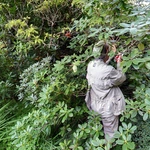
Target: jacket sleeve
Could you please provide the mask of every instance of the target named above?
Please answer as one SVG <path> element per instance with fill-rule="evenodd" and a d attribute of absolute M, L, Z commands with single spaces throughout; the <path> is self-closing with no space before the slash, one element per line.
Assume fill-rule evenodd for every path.
<path fill-rule="evenodd" d="M 126 80 L 126 76 L 125 75 L 120 68 L 116 70 L 117 69 L 113 68 L 110 73 L 110 81 L 112 86 L 117 86 L 121 84 Z"/>

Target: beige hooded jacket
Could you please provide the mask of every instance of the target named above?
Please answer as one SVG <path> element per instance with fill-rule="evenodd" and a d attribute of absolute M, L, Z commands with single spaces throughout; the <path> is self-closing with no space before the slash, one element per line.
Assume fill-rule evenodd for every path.
<path fill-rule="evenodd" d="M 88 64 L 87 72 L 87 76 L 86 77 L 88 81 L 88 85 L 92 86 L 91 87 L 90 92 L 91 99 L 90 106 L 87 107 L 89 107 L 93 110 L 100 114 L 101 114 L 102 117 L 109 117 L 114 115 L 117 116 L 122 113 L 125 109 L 125 102 L 124 97 L 119 87 L 118 86 L 123 83 L 126 79 L 125 75 L 122 72 L 118 63 L 117 69 L 111 66 L 106 63 L 104 63 L 102 59 L 95 59 Z"/>

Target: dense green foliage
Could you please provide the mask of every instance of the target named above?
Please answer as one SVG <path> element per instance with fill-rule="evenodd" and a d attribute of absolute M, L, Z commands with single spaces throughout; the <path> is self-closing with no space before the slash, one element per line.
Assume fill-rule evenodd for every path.
<path fill-rule="evenodd" d="M 150 141 L 149 130 L 150 119 L 147 119 L 149 120 L 143 122 L 141 118 L 138 118 L 138 126 L 137 131 L 139 131 L 134 134 L 134 138 L 133 140 L 137 143 L 138 143 L 137 147 L 135 148 L 138 150 L 146 150 L 150 149 L 150 143 L 149 145 Z"/>
<path fill-rule="evenodd" d="M 150 35 L 150 10 L 148 6 L 141 6 L 135 5 L 126 0 L 35 0 L 27 0 L 23 1 L 19 0 L 1 0 L 0 5 L 0 67 L 1 71 L 0 82 L 0 140 L 1 150 L 92 150 L 109 150 L 112 146 L 112 142 L 117 145 L 112 149 L 134 150 L 132 149 L 148 150 L 150 146 L 149 144 L 150 138 L 149 134 L 150 104 L 150 53 L 149 49 Z M 121 66 L 126 74 L 127 80 L 121 87 L 126 99 L 127 108 L 120 118 L 120 125 L 114 139 L 107 144 L 104 138 L 100 116 L 88 110 L 85 104 L 84 99 L 87 87 L 86 74 L 86 66 L 93 56 L 92 51 L 93 45 L 100 40 L 105 41 L 111 45 L 115 43 L 117 46 L 117 51 L 123 53 L 123 59 Z M 111 63 L 115 66 L 115 62 Z"/>

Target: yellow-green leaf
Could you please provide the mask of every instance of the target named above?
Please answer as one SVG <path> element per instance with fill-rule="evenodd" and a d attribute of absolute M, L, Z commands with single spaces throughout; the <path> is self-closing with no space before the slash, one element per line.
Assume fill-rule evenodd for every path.
<path fill-rule="evenodd" d="M 77 72 L 77 66 L 75 65 L 73 65 L 73 68 L 72 68 L 74 72 Z"/>
<path fill-rule="evenodd" d="M 144 48 L 144 44 L 140 43 L 138 45 L 139 50 L 144 50 L 145 46 Z"/>

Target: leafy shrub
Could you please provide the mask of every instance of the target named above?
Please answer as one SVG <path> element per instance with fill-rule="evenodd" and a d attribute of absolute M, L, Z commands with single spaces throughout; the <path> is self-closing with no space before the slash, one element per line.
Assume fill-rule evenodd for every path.
<path fill-rule="evenodd" d="M 97 138 L 98 141 L 100 137 L 102 139 L 101 147 L 105 147 L 104 146 L 105 143 L 103 137 L 102 125 L 100 121 L 100 116 L 95 114 L 96 113 L 91 113 L 86 121 L 82 124 L 78 124 L 78 128 L 69 136 L 62 142 L 60 144 L 62 150 L 73 149 L 78 150 L 89 149 L 93 149 L 95 144 L 94 143 Z"/>
<path fill-rule="evenodd" d="M 2 69 L 4 77 L 1 77 L 0 86 L 2 99 L 11 99 L 14 92 L 18 97 L 17 105 L 12 105 L 14 109 L 10 109 L 12 114 L 16 113 L 13 123 L 5 128 L 8 132 L 1 132 L 1 142 L 4 148 L 17 150 L 52 149 L 71 149 L 78 150 L 89 149 L 94 150 L 98 149 L 103 150 L 109 150 L 112 146 L 112 142 L 118 145 L 114 148 L 119 148 L 125 150 L 133 150 L 141 139 L 135 138 L 140 135 L 144 136 L 145 134 L 140 132 L 139 127 L 136 131 L 136 124 L 138 113 L 144 121 L 149 120 L 150 100 L 150 90 L 149 81 L 150 77 L 148 71 L 150 70 L 149 45 L 149 28 L 150 24 L 149 19 L 149 9 L 144 8 L 141 12 L 137 7 L 131 5 L 125 0 L 103 1 L 95 0 L 91 1 L 75 0 L 67 2 L 63 0 L 56 1 L 28 0 L 20 6 L 19 1 L 15 1 L 7 5 L 0 3 L 0 10 L 4 16 L 2 18 L 5 22 L 2 27 L 4 36 L 8 37 L 1 44 L 2 54 L 0 58 L 2 62 Z M 106 144 L 103 135 L 102 126 L 100 116 L 87 110 L 84 100 L 87 85 L 86 78 L 86 67 L 92 56 L 92 50 L 93 44 L 100 40 L 107 42 L 111 45 L 116 42 L 118 52 L 122 52 L 124 55 L 121 65 L 129 80 L 132 88 L 132 96 L 128 97 L 128 92 L 126 96 L 127 109 L 121 117 L 119 129 L 114 138 L 111 142 Z M 71 35 L 69 38 L 65 36 L 65 29 L 69 31 Z M 50 57 L 42 58 L 55 53 L 55 60 Z M 63 56 L 57 52 L 58 49 L 63 51 Z M 66 13 L 66 10 L 72 10 L 72 15 L 69 17 L 70 11 Z M 129 85 L 126 85 L 122 92 L 125 92 Z M 82 9 L 82 14 L 79 18 L 80 12 L 75 12 Z M 75 20 L 69 29 L 70 23 L 72 23 L 71 19 Z M 147 130 L 147 125 L 141 123 Z M 136 148 L 142 148 L 141 143 Z M 4 42 L 8 48 L 6 52 Z M 11 76 L 12 69 L 15 76 Z M 17 85 L 17 92 L 13 85 Z M 35 60 L 39 62 L 33 64 Z M 52 10 L 57 13 L 51 13 Z M 5 112 L 3 108 L 2 115 Z M 65 15 L 63 19 L 64 10 Z"/>
<path fill-rule="evenodd" d="M 56 141 L 63 139 L 63 136 L 70 133 L 69 129 L 70 130 L 72 126 L 76 128 L 78 121 L 79 120 L 84 117 L 85 112 L 82 103 L 77 106 L 74 104 L 81 102 L 81 98 L 77 97 L 80 95 L 75 96 L 73 92 L 79 92 L 85 88 L 85 80 L 82 79 L 82 76 L 77 78 L 76 83 L 74 82 L 73 77 L 79 73 L 77 72 L 73 72 L 72 60 L 74 60 L 74 65 L 79 65 L 78 61 L 84 59 L 85 55 L 77 56 L 75 55 L 71 57 L 66 57 L 61 61 L 57 61 L 53 66 L 51 63 L 51 57 L 45 58 L 39 62 L 34 64 L 25 70 L 20 77 L 20 84 L 18 87 L 18 98 L 25 104 L 25 108 L 26 107 L 32 108 L 27 115 L 22 118 L 18 120 L 12 129 L 11 136 L 12 145 L 13 149 L 35 149 L 37 148 L 42 149 L 42 145 L 49 148 L 58 146 L 59 143 Z M 85 65 L 82 65 L 77 68 L 80 69 Z M 76 122 L 70 122 L 75 118 Z M 62 84 L 64 88 L 59 88 Z M 76 100 L 72 103 L 73 99 Z M 72 86 L 75 84 L 77 86 Z M 44 141 L 46 142 L 44 145 Z"/>
<path fill-rule="evenodd" d="M 133 140 L 136 144 L 136 150 L 149 150 L 150 148 L 150 143 L 149 145 L 150 141 L 150 135 L 149 137 L 150 131 L 149 129 L 150 119 L 146 120 L 148 121 L 143 121 L 139 116 L 138 118 L 137 127 L 137 131 L 135 132 L 133 136 Z"/>

